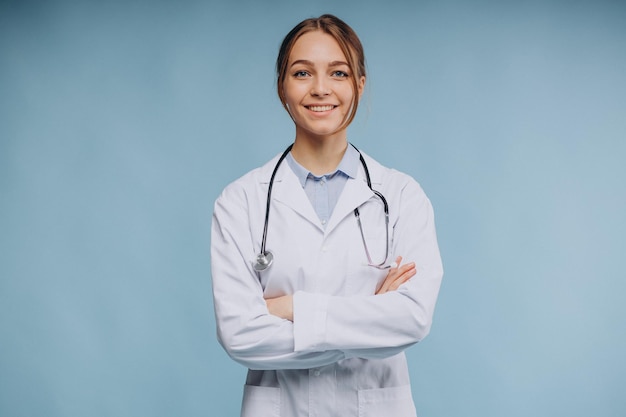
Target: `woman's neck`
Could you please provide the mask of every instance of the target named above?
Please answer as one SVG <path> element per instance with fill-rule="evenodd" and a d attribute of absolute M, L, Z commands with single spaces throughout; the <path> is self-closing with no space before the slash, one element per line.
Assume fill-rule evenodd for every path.
<path fill-rule="evenodd" d="M 294 159 L 301 165 L 315 175 L 321 175 L 332 172 L 336 169 L 343 157 L 348 145 L 345 131 L 338 134 L 321 137 L 314 137 L 301 135 L 297 135 L 291 152 Z"/>

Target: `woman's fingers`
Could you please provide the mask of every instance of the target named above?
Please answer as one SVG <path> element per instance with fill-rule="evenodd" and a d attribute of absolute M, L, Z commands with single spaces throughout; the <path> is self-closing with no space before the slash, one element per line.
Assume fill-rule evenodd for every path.
<path fill-rule="evenodd" d="M 389 286 L 393 280 L 394 280 L 398 270 L 398 267 L 393 267 L 389 269 L 388 273 L 380 287 L 376 292 L 376 294 L 381 294 L 387 292 Z M 401 262 L 402 258 L 401 256 L 397 256 L 395 264 L 399 266 Z"/>
<path fill-rule="evenodd" d="M 400 285 L 401 285 L 407 281 L 416 274 L 415 265 L 414 263 L 409 263 L 401 266 L 402 257 L 398 256 L 396 260 L 396 264 L 400 266 L 395 268 L 391 268 L 381 286 L 375 294 L 382 294 L 390 291 L 394 291 L 398 289 Z"/>
<path fill-rule="evenodd" d="M 415 263 L 411 263 L 406 265 L 406 270 L 391 283 L 388 288 L 388 291 L 393 291 L 397 290 L 400 286 L 406 282 L 416 274 Z"/>

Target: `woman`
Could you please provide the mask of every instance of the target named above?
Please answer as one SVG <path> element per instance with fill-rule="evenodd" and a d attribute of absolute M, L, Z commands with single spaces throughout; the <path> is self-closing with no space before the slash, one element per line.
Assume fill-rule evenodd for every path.
<path fill-rule="evenodd" d="M 229 185 L 215 203 L 212 231 L 212 269 L 214 300 L 219 342 L 233 359 L 249 368 L 243 399 L 242 416 L 392 416 L 396 417 L 415 416 L 404 350 L 424 338 L 429 331 L 442 273 L 431 205 L 421 188 L 410 176 L 382 166 L 347 142 L 347 128 L 356 112 L 366 79 L 364 54 L 358 37 L 348 25 L 330 14 L 301 22 L 284 38 L 277 61 L 277 93 L 295 124 L 295 143 L 283 153 Z"/>

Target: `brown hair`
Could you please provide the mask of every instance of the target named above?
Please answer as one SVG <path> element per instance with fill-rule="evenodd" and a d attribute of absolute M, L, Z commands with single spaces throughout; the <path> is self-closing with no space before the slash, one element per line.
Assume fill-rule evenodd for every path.
<path fill-rule="evenodd" d="M 289 112 L 285 99 L 284 90 L 284 82 L 287 72 L 289 56 L 295 43 L 303 34 L 314 31 L 321 31 L 331 36 L 336 40 L 347 59 L 350 71 L 354 94 L 351 109 L 343 123 L 342 128 L 348 126 L 355 117 L 359 101 L 358 92 L 359 80 L 366 75 L 364 50 L 356 32 L 342 20 L 331 14 L 325 14 L 317 18 L 311 18 L 304 20 L 294 27 L 285 37 L 280 47 L 276 63 L 277 81 L 277 92 L 283 107 Z"/>

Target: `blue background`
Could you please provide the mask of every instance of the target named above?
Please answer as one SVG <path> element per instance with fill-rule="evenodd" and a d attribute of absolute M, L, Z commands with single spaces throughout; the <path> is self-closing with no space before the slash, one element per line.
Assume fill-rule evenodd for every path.
<path fill-rule="evenodd" d="M 280 152 L 293 138 L 293 125 L 275 95 L 274 61 L 281 38 L 301 19 L 332 11 L 358 31 L 366 49 L 369 72 L 367 94 L 348 136 L 355 144 L 384 163 L 417 177 L 433 202 L 446 273 L 431 336 L 407 352 L 419 416 L 626 416 L 626 276 L 624 269 L 626 237 L 626 5 L 619 1 L 430 1 L 206 2 L 130 1 L 67 1 L 0 1 L 0 416 L 238 416 L 245 369 L 230 360 L 216 342 L 211 296 L 209 242 L 212 202 L 226 184 Z"/>

